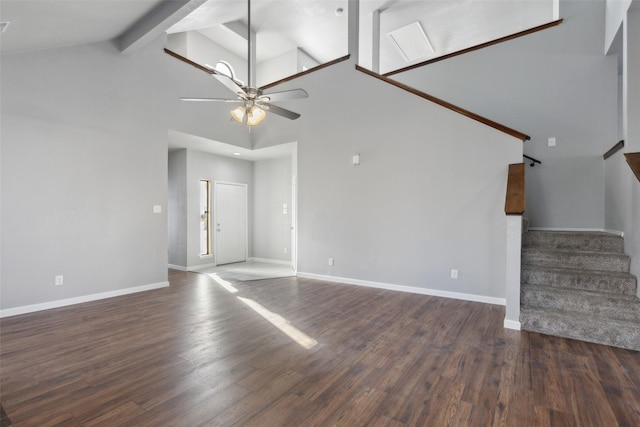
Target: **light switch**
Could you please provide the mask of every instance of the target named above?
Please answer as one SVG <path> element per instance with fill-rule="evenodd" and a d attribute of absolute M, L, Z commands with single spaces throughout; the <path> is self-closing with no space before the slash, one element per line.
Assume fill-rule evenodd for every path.
<path fill-rule="evenodd" d="M 555 147 L 556 145 L 556 138 L 554 137 L 550 137 L 552 138 L 548 138 L 548 146 L 551 147 Z"/>
<path fill-rule="evenodd" d="M 285 214 L 285 216 L 288 212 L 288 205 L 285 203 L 283 203 L 283 214 Z"/>
<path fill-rule="evenodd" d="M 153 208 L 153 213 L 156 213 L 157 214 L 162 212 L 162 209 L 160 205 L 154 205 Z"/>

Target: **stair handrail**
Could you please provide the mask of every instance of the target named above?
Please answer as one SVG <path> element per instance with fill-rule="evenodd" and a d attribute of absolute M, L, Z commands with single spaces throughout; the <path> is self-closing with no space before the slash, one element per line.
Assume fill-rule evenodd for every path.
<path fill-rule="evenodd" d="M 523 215 L 525 210 L 525 163 L 518 163 L 516 164 L 510 164 L 508 170 L 507 186 L 506 190 L 505 207 L 505 215 Z"/>
<path fill-rule="evenodd" d="M 623 140 L 618 141 L 613 147 L 603 154 L 603 159 L 605 160 L 611 157 L 625 146 L 625 141 Z"/>
<path fill-rule="evenodd" d="M 536 163 L 542 165 L 542 162 L 539 160 L 535 158 L 523 154 L 523 157 L 531 161 L 530 166 L 533 167 L 534 167 Z"/>

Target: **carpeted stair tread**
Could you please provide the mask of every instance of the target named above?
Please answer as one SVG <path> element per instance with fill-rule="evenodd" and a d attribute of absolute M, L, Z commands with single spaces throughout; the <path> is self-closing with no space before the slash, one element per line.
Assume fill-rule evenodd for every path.
<path fill-rule="evenodd" d="M 624 241 L 622 237 L 615 234 L 603 232 L 556 231 L 539 231 L 529 230 L 523 237 L 523 247 L 544 247 L 552 249 L 603 252 L 607 252 L 624 253 Z"/>
<path fill-rule="evenodd" d="M 553 287 L 569 288 L 614 293 L 628 295 L 636 295 L 637 289 L 637 280 L 635 276 L 627 273 L 569 269 L 558 267 L 549 267 L 533 265 L 522 265 L 521 274 L 521 283 L 543 285 Z"/>
<path fill-rule="evenodd" d="M 542 285 L 523 284 L 520 303 L 528 307 L 538 307 L 599 316 L 608 319 L 634 322 L 640 326 L 640 300 L 636 296 L 620 295 L 608 293 L 560 288 L 553 288 Z"/>
<path fill-rule="evenodd" d="M 572 312 L 563 312 L 555 309 L 522 307 L 520 318 L 523 330 L 601 344 L 609 345 L 633 350 L 640 351 L 640 327 L 637 322 L 613 320 L 592 314 L 584 314 Z"/>
<path fill-rule="evenodd" d="M 522 264 L 587 270 L 623 272 L 629 273 L 630 268 L 630 257 L 623 253 L 605 252 L 577 251 L 537 248 L 522 248 Z"/>

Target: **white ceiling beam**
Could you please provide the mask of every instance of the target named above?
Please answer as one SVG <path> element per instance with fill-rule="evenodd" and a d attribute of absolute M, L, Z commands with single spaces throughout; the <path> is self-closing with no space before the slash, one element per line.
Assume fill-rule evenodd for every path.
<path fill-rule="evenodd" d="M 123 34 L 117 38 L 116 43 L 121 53 L 128 54 L 134 53 L 142 48 L 162 34 L 172 26 L 181 20 L 201 5 L 207 0 L 164 0 L 161 4 L 137 22 Z"/>

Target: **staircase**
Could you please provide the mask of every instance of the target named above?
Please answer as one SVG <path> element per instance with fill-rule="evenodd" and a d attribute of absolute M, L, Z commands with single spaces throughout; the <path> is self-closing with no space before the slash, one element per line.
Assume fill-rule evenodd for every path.
<path fill-rule="evenodd" d="M 640 351 L 640 300 L 636 295 L 637 279 L 630 273 L 630 257 L 624 254 L 622 237 L 605 232 L 568 232 L 528 231 L 523 234 L 521 285 L 521 310 L 520 319 L 523 330 L 613 346 Z"/>

